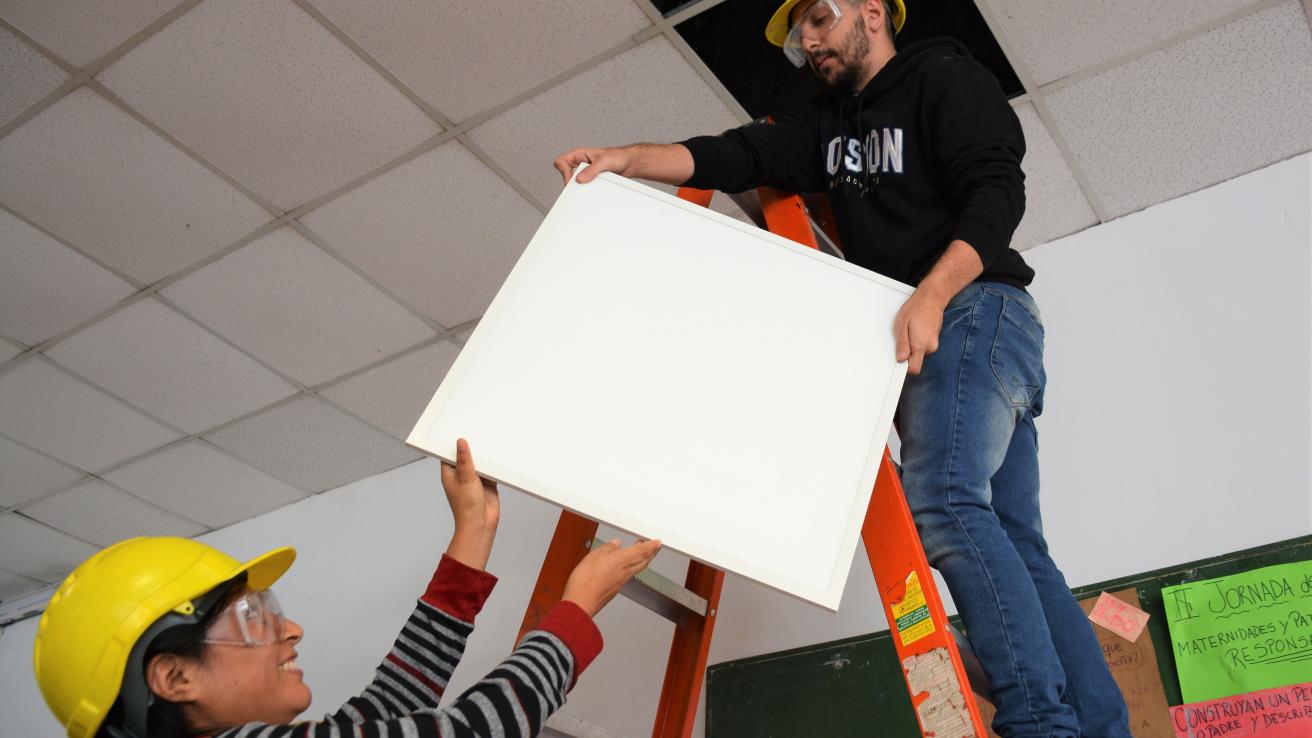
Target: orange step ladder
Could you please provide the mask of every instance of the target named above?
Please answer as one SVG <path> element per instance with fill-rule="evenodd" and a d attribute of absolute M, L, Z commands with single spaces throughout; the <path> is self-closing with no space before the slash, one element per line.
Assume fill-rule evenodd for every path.
<path fill-rule="evenodd" d="M 924 738 L 987 738 L 971 692 L 966 665 L 978 683 L 981 678 L 968 651 L 964 662 L 955 631 L 951 629 L 905 499 L 898 475 L 886 448 L 862 529 L 862 538 Z M 724 575 L 722 570 L 691 560 L 682 589 L 649 569 L 624 588 L 622 593 L 673 621 L 676 625 L 652 738 L 689 738 L 694 727 Z M 594 543 L 598 524 L 567 510 L 562 512 L 524 616 L 519 638 L 532 629 L 561 597 L 568 576 Z M 818 250 L 819 246 L 800 197 L 761 187 L 758 192 L 764 222 L 771 232 Z M 708 207 L 713 191 L 679 188 L 678 197 Z"/>

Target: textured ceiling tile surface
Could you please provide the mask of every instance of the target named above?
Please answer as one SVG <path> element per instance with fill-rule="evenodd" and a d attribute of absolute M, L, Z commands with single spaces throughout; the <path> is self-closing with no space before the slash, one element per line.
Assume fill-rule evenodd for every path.
<path fill-rule="evenodd" d="M 154 122 L 241 183 L 289 210 L 400 154 L 441 130 L 437 124 L 311 17 L 291 1 L 227 0 L 203 3 L 129 53 L 101 74 L 99 79 Z"/>
<path fill-rule="evenodd" d="M 1252 0 L 1115 0 L 1111 2 L 1054 2 L 1050 0 L 984 0 L 992 9 L 1006 37 L 1027 64 L 1036 84 L 1043 85 L 1081 70 L 1134 52 L 1154 43 L 1198 27 L 1256 2 Z"/>
<path fill-rule="evenodd" d="M 76 66 L 84 66 L 112 50 L 178 4 L 179 0 L 98 0 L 94 3 L 75 0 L 0 0 L 0 16 L 22 30 L 36 41 Z"/>
<path fill-rule="evenodd" d="M 188 432 L 195 434 L 294 394 L 297 389 L 277 375 L 155 299 L 142 299 L 55 345 L 45 353 L 79 375 Z"/>
<path fill-rule="evenodd" d="M 523 92 L 618 43 L 651 23 L 634 3 L 609 0 L 572 0 L 568 2 L 528 3 L 517 0 L 485 0 L 479 4 L 396 0 L 381 11 L 376 5 L 349 0 L 316 0 L 314 5 L 410 87 L 450 119 L 460 120 Z M 438 33 L 442 42 L 433 42 Z"/>
<path fill-rule="evenodd" d="M 109 481 L 139 497 L 205 525 L 217 528 L 267 512 L 305 497 L 305 492 L 235 459 L 203 441 L 195 440 L 142 459 L 106 475 Z"/>
<path fill-rule="evenodd" d="M 1296 0 L 1288 1 L 1138 60 L 1046 95 L 1050 111 L 1094 189 L 1112 215 L 1122 215 L 1205 187 L 1312 149 L 1312 59 L 1312 38 L 1303 6 Z"/>
<path fill-rule="evenodd" d="M 204 527 L 141 501 L 102 481 L 94 479 L 59 493 L 23 508 L 23 514 L 76 537 L 101 546 L 106 546 L 128 538 L 145 535 L 190 537 L 206 531 Z"/>
<path fill-rule="evenodd" d="M 104 311 L 136 290 L 133 286 L 76 252 L 5 211 L 0 211 L 0 332 L 32 346 L 55 336 Z"/>
<path fill-rule="evenodd" d="M 419 458 L 418 454 L 396 440 L 350 416 L 321 399 L 311 396 L 294 401 L 225 428 L 207 437 L 212 442 L 251 464 L 305 489 L 318 492 L 337 487 L 396 467 Z"/>
<path fill-rule="evenodd" d="M 23 349 L 19 346 L 4 340 L 0 339 L 0 365 L 7 361 L 22 353 Z"/>
<path fill-rule="evenodd" d="M 340 197 L 302 219 L 336 251 L 364 269 L 400 297 L 445 326 L 455 326 L 482 314 L 539 224 L 543 216 L 458 142 L 450 142 Z"/>
<path fill-rule="evenodd" d="M 400 439 L 406 438 L 460 352 L 460 347 L 449 341 L 443 341 L 370 370 L 324 390 L 320 393 L 340 406 Z"/>
<path fill-rule="evenodd" d="M 6 570 L 47 584 L 58 582 L 70 571 L 98 549 L 82 541 L 16 514 L 0 515 L 0 566 Z"/>
<path fill-rule="evenodd" d="M 228 184 L 88 88 L 80 88 L 31 119 L 0 141 L 0 201 L 93 257 L 148 284 L 189 265 L 225 246 L 269 219 L 269 214 Z"/>
<path fill-rule="evenodd" d="M 284 228 L 257 240 L 164 289 L 164 296 L 229 340 L 306 385 L 318 384 L 434 336 L 433 329 L 291 228 Z"/>
<path fill-rule="evenodd" d="M 15 574 L 4 570 L 0 570 L 0 602 L 5 602 L 40 588 L 44 586 L 42 582 Z"/>
<path fill-rule="evenodd" d="M 1012 240 L 1013 247 L 1022 250 L 1053 240 L 1097 223 L 1097 217 L 1053 139 L 1032 105 L 1027 103 L 1015 109 L 1024 131 L 1027 150 L 1022 166 L 1026 176 L 1026 207 L 1025 214 Z"/>
<path fill-rule="evenodd" d="M 58 87 L 68 76 L 60 67 L 5 29 L 0 28 L 0 125 L 4 124 Z"/>
<path fill-rule="evenodd" d="M 667 40 L 659 36 L 511 109 L 470 132 L 473 141 L 544 204 L 554 203 L 562 188 L 561 177 L 551 165 L 556 157 L 574 147 L 619 145 L 640 141 L 669 142 L 700 134 L 717 133 L 738 125 L 737 119 Z"/>
<path fill-rule="evenodd" d="M 76 379 L 41 358 L 26 361 L 0 376 L 0 432 L 87 471 L 95 472 L 176 439 L 178 434 L 120 401 Z"/>
<path fill-rule="evenodd" d="M 83 476 L 81 472 L 49 459 L 0 436 L 0 507 L 14 507 L 48 492 L 71 484 Z"/>

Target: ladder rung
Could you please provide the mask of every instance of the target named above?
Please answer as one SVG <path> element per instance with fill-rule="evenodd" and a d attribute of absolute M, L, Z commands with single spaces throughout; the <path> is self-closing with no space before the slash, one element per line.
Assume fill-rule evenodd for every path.
<path fill-rule="evenodd" d="M 708 607 L 707 600 L 648 567 L 633 578 L 621 589 L 620 594 L 678 625 L 683 624 L 689 614 L 705 617 Z M 606 542 L 595 537 L 591 544 L 592 549 Z"/>

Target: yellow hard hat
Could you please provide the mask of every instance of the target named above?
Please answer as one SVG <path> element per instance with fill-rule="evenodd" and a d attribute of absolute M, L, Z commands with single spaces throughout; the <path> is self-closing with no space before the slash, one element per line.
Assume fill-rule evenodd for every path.
<path fill-rule="evenodd" d="M 787 37 L 790 26 L 790 14 L 793 8 L 805 0 L 786 0 L 776 11 L 769 21 L 765 30 L 766 37 L 773 45 L 782 47 Z M 903 0 L 887 0 L 892 11 L 894 32 L 900 32 L 906 20 L 906 10 Z"/>
<path fill-rule="evenodd" d="M 296 556 L 292 548 L 280 548 L 243 563 L 207 545 L 185 538 L 151 537 L 126 540 L 99 551 L 77 567 L 60 585 L 39 621 L 33 653 L 36 680 L 47 703 L 71 738 L 93 738 L 119 694 L 132 650 L 150 626 L 169 613 L 188 616 L 196 612 L 196 600 L 220 585 L 244 573 L 251 590 L 266 589 L 290 567 Z"/>

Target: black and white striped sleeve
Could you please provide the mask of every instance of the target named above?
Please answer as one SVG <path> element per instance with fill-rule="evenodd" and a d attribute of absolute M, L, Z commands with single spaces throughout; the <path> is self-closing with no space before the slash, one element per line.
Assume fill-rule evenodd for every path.
<path fill-rule="evenodd" d="M 590 617 L 573 603 L 560 603 L 544 618 L 538 629 L 530 632 L 509 656 L 483 679 L 443 709 L 431 706 L 406 714 L 383 717 L 368 717 L 378 709 L 376 702 L 389 710 L 409 699 L 418 700 L 420 687 L 388 684 L 387 689 L 372 691 L 380 685 L 377 679 L 361 699 L 371 697 L 356 709 L 365 720 L 343 719 L 342 711 L 322 722 L 287 725 L 248 724 L 220 734 L 219 738 L 381 738 L 393 736 L 428 738 L 530 738 L 537 735 L 546 719 L 564 703 L 567 691 L 601 649 L 601 637 Z"/>

